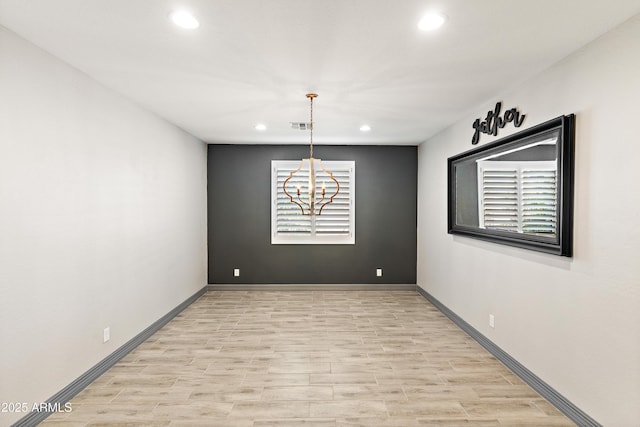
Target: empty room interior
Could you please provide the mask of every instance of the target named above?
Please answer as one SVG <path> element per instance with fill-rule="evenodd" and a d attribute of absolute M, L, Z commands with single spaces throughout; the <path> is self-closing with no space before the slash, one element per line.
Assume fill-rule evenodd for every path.
<path fill-rule="evenodd" d="M 640 423 L 640 135 L 640 1 L 562 1 L 302 0 L 166 1 L 0 0 L 0 426 L 133 426 L 573 426 L 639 427 Z"/>

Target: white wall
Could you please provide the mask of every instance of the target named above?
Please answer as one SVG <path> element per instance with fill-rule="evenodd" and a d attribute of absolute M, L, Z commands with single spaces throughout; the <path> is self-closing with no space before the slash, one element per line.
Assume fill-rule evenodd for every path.
<path fill-rule="evenodd" d="M 0 26 L 0 402 L 40 402 L 50 397 L 106 356 L 206 285 L 206 144 L 140 108 Z M 0 425 L 11 423 L 26 414 L 0 414 Z M 103 345 L 102 332 L 109 325 L 112 339 Z"/>
<path fill-rule="evenodd" d="M 606 426 L 640 426 L 640 44 L 640 15 L 595 41 L 521 86 L 497 96 L 419 147 L 418 284 L 591 416 Z M 577 121 L 574 258 L 569 259 L 447 234 L 447 157 L 471 149 L 472 121 L 485 115 L 499 99 L 505 108 L 517 107 L 528 116 L 520 130 L 564 114 L 575 113 Z M 495 329 L 488 328 L 488 315 L 495 314 Z M 498 137 L 514 132 L 510 124 Z M 482 134 L 481 145 L 493 139 Z"/>

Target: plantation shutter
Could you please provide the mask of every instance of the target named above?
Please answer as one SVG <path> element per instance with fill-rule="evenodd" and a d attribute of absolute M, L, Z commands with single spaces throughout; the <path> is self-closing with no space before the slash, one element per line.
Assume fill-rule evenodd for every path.
<path fill-rule="evenodd" d="M 556 202 L 557 198 L 556 165 L 554 161 L 536 162 L 518 162 L 478 161 L 479 215 L 480 227 L 492 230 L 499 230 L 544 235 L 555 235 L 557 217 Z"/>
<path fill-rule="evenodd" d="M 299 235 L 311 235 L 312 228 L 311 223 L 311 217 L 302 215 L 300 208 L 290 201 L 289 197 L 284 193 L 283 186 L 285 180 L 289 177 L 290 173 L 298 167 L 282 167 L 276 169 L 277 179 L 276 220 L 277 225 L 276 230 L 278 234 Z M 290 182 L 291 188 L 295 188 L 299 185 L 306 186 L 307 176 L 299 173 L 295 175 Z"/>
<path fill-rule="evenodd" d="M 341 187 L 331 203 L 324 206 L 321 215 L 303 215 L 300 207 L 292 202 L 283 189 L 284 182 L 300 165 L 300 160 L 295 161 L 272 161 L 272 244 L 355 244 L 354 184 L 355 180 L 355 161 L 332 161 L 322 162 L 325 168 L 331 171 Z M 288 183 L 287 188 L 291 196 L 298 201 L 297 189 L 299 186 L 302 200 L 306 200 L 308 192 L 308 169 L 303 169 L 296 173 Z M 323 183 L 326 189 L 324 203 L 336 192 L 336 185 L 323 171 L 316 167 L 316 196 L 318 200 L 322 198 L 321 194 Z"/>
<path fill-rule="evenodd" d="M 316 234 L 349 235 L 350 231 L 351 192 L 350 179 L 350 169 L 337 170 L 333 169 L 333 175 L 340 184 L 340 190 L 337 196 L 333 200 L 333 202 L 325 206 L 320 216 L 315 216 L 315 230 Z M 335 191 L 333 186 L 329 187 L 327 183 L 327 193 Z M 321 182 L 323 178 L 321 174 L 317 174 L 317 183 Z M 332 185 L 334 181 L 329 181 Z"/>
<path fill-rule="evenodd" d="M 522 170 L 522 229 L 524 233 L 547 234 L 556 234 L 556 201 L 557 197 L 556 174 L 556 170 L 537 170 Z"/>
<path fill-rule="evenodd" d="M 518 211 L 518 171 L 514 169 L 487 169 L 482 169 L 482 191 L 481 204 L 483 223 L 481 226 L 488 229 L 512 231 L 518 231 L 519 218 Z"/>

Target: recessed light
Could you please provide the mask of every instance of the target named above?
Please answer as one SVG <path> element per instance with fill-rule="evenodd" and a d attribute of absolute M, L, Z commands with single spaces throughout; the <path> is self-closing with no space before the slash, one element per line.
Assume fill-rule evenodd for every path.
<path fill-rule="evenodd" d="M 263 131 L 267 129 L 266 125 L 264 124 L 257 124 L 255 127 L 255 129 L 259 131 Z"/>
<path fill-rule="evenodd" d="M 367 132 L 371 130 L 371 127 L 368 125 L 362 125 L 360 128 L 361 131 L 363 132 Z"/>
<path fill-rule="evenodd" d="M 424 15 L 418 24 L 418 28 L 424 31 L 429 31 L 434 30 L 442 26 L 446 20 L 446 16 L 442 14 L 436 13 L 429 13 Z"/>
<path fill-rule="evenodd" d="M 192 15 L 189 12 L 181 10 L 183 11 L 178 11 L 171 13 L 170 17 L 173 22 L 178 26 L 182 28 L 189 29 L 194 29 L 199 27 L 199 23 L 197 19 Z"/>

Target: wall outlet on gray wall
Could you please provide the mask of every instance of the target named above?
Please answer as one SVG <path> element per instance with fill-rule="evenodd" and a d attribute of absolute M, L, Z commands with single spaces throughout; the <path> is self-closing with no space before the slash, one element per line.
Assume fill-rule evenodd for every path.
<path fill-rule="evenodd" d="M 234 270 L 234 277 L 239 277 L 240 275 L 240 269 L 236 268 Z"/>
<path fill-rule="evenodd" d="M 376 276 L 378 277 L 382 277 L 383 275 L 383 269 L 381 268 L 377 268 L 376 271 Z"/>
<path fill-rule="evenodd" d="M 110 340 L 110 327 L 105 327 L 103 331 L 103 343 L 105 343 Z"/>

